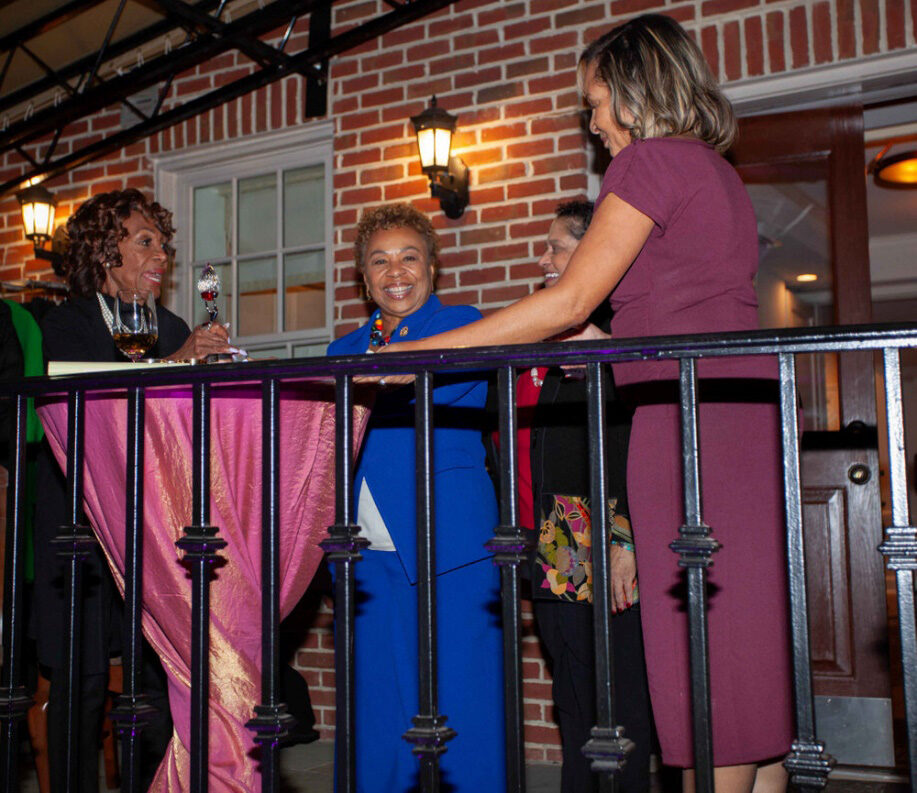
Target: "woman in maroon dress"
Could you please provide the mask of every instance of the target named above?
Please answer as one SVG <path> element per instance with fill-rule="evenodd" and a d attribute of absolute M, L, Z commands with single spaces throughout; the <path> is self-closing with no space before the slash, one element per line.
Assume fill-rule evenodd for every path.
<path fill-rule="evenodd" d="M 738 175 L 719 154 L 731 145 L 736 127 L 733 113 L 693 40 L 671 18 L 646 14 L 618 27 L 591 44 L 579 60 L 579 82 L 592 112 L 590 127 L 614 156 L 605 176 L 592 223 L 564 273 L 552 289 L 541 290 L 471 325 L 409 345 L 393 345 L 388 351 L 531 342 L 550 337 L 585 320 L 598 303 L 612 295 L 614 338 L 747 330 L 757 328 L 754 276 L 757 268 L 757 232 L 753 208 Z M 721 546 L 710 571 L 708 593 L 716 791 L 779 791 L 787 782 L 779 760 L 789 750 L 792 730 L 781 471 L 774 360 L 748 357 L 699 362 L 701 389 L 700 427 L 704 517 Z M 636 406 L 628 460 L 628 491 L 635 534 L 649 682 L 664 762 L 688 769 L 693 765 L 686 619 L 682 573 L 669 546 L 683 520 L 676 362 L 615 364 L 615 382 L 628 390 Z M 687 772 L 686 787 L 693 788 L 693 773 Z"/>

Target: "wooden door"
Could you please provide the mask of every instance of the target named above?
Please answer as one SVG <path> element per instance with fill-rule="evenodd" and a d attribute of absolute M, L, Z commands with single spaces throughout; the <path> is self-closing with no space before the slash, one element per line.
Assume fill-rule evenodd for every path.
<path fill-rule="evenodd" d="M 893 765 L 890 687 L 887 652 L 887 622 L 883 557 L 876 551 L 882 536 L 873 352 L 828 356 L 797 363 L 806 383 L 802 391 L 806 417 L 802 439 L 804 523 L 817 731 L 839 762 L 860 765 Z M 740 138 L 729 155 L 756 201 L 763 254 L 770 246 L 783 248 L 782 276 L 789 284 L 794 264 L 786 252 L 794 246 L 768 236 L 794 227 L 803 244 L 795 250 L 815 270 L 821 256 L 825 268 L 820 278 L 831 283 L 804 294 L 792 282 L 786 293 L 806 317 L 785 324 L 857 324 L 871 322 L 871 311 L 862 111 L 860 107 L 841 107 L 740 119 Z M 771 209 L 759 208 L 769 190 L 778 191 L 780 206 L 812 204 L 774 225 Z M 805 221 L 811 226 L 802 233 L 796 224 Z"/>

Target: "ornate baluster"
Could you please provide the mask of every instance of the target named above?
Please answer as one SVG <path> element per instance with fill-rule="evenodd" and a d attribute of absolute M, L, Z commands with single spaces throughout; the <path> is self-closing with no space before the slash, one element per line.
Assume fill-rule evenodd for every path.
<path fill-rule="evenodd" d="M 143 387 L 129 389 L 127 402 L 126 515 L 125 525 L 126 533 L 124 580 L 125 584 L 124 655 L 124 689 L 110 715 L 118 730 L 122 743 L 122 773 L 124 789 L 130 793 L 139 793 L 141 732 L 150 721 L 155 710 L 142 690 L 142 640 L 141 617 L 143 582 L 143 522 L 144 432 L 145 400 Z"/>
<path fill-rule="evenodd" d="M 32 703 L 32 699 L 23 685 L 23 673 L 21 659 L 25 623 L 23 611 L 24 563 L 24 498 L 27 398 L 21 394 L 17 394 L 14 401 L 15 421 L 11 439 L 11 457 L 5 545 L 3 615 L 3 666 L 0 672 L 0 785 L 4 790 L 13 791 L 19 781 L 18 766 L 20 725 Z"/>
<path fill-rule="evenodd" d="M 500 525 L 496 527 L 495 536 L 484 546 L 493 553 L 495 563 L 501 567 L 501 596 L 504 648 L 505 727 L 507 760 L 506 790 L 510 793 L 524 793 L 525 787 L 521 639 L 521 615 L 518 565 L 526 560 L 529 544 L 519 523 L 516 435 L 517 428 L 516 407 L 516 377 L 513 367 L 507 366 L 498 369 L 499 434 L 505 442 L 501 443 L 500 488 Z"/>
<path fill-rule="evenodd" d="M 336 792 L 341 793 L 354 793 L 356 789 L 355 727 L 353 650 L 355 611 L 355 585 L 353 563 L 362 559 L 360 551 L 368 547 L 369 541 L 359 535 L 359 526 L 354 523 L 353 482 L 353 409 L 352 376 L 345 375 L 336 377 L 336 404 L 335 427 L 336 449 L 336 523 L 328 528 L 329 537 L 321 542 L 329 562 L 335 565 L 335 619 L 334 623 L 336 706 L 335 735 L 335 760 Z"/>
<path fill-rule="evenodd" d="M 615 724 L 613 658 L 611 631 L 609 540 L 608 509 L 603 507 L 608 502 L 606 459 L 607 433 L 605 409 L 607 386 L 607 374 L 602 364 L 596 362 L 587 364 L 587 379 L 590 475 L 590 493 L 592 522 L 593 572 L 593 607 L 595 644 L 597 724 L 591 731 L 591 738 L 583 748 L 583 754 L 592 759 L 591 770 L 604 774 L 599 780 L 603 790 L 616 789 L 616 773 L 627 763 L 627 756 L 634 748 L 633 741 L 625 736 L 623 727 Z"/>
<path fill-rule="evenodd" d="M 77 793 L 79 758 L 77 753 L 80 700 L 80 667 L 82 607 L 82 584 L 83 562 L 95 545 L 96 540 L 89 527 L 80 523 L 82 515 L 83 465 L 83 450 L 85 399 L 83 391 L 74 391 L 69 395 L 68 410 L 67 490 L 70 523 L 61 526 L 61 532 L 52 542 L 58 549 L 57 554 L 69 560 L 70 565 L 66 580 L 68 598 L 67 635 L 65 647 L 64 689 L 67 741 L 64 775 L 67 793 Z"/>
<path fill-rule="evenodd" d="M 418 646 L 419 712 L 412 720 L 414 725 L 402 737 L 412 745 L 421 762 L 421 789 L 426 793 L 436 793 L 440 790 L 439 757 L 446 749 L 445 744 L 457 734 L 446 725 L 446 715 L 438 713 L 437 670 L 437 647 L 435 553 L 435 517 L 433 479 L 433 424 L 432 373 L 426 371 L 419 374 L 416 379 L 415 423 L 417 486 L 417 500 Z"/>
<path fill-rule="evenodd" d="M 887 348 L 883 351 L 888 435 L 892 524 L 886 531 L 886 539 L 878 548 L 887 558 L 887 567 L 895 572 L 898 606 L 898 616 L 901 645 L 904 696 L 911 788 L 917 791 L 917 625 L 915 609 L 915 571 L 917 567 L 917 526 L 910 525 L 908 506 L 900 362 L 900 351 L 896 348 Z"/>
<path fill-rule="evenodd" d="M 706 569 L 711 563 L 711 556 L 720 546 L 710 535 L 710 529 L 702 520 L 700 460 L 699 449 L 696 361 L 692 357 L 680 360 L 681 439 L 683 466 L 685 523 L 680 529 L 680 537 L 670 544 L 670 548 L 681 556 L 678 564 L 686 569 L 688 597 L 689 643 L 696 789 L 704 793 L 713 793 L 713 765 L 706 592 Z"/>
<path fill-rule="evenodd" d="M 255 741 L 261 745 L 262 788 L 269 793 L 276 793 L 279 789 L 279 745 L 295 721 L 279 698 L 280 647 L 279 642 L 280 598 L 280 519 L 279 382 L 273 378 L 262 382 L 262 524 L 261 528 L 262 598 L 262 648 L 261 703 L 254 707 L 255 716 L 245 725 L 256 733 Z"/>
<path fill-rule="evenodd" d="M 206 793 L 208 786 L 208 747 L 209 731 L 208 714 L 209 678 L 210 566 L 218 557 L 216 552 L 226 546 L 226 541 L 217 536 L 218 527 L 210 526 L 210 386 L 207 382 L 194 385 L 193 410 L 193 429 L 192 524 L 185 528 L 185 536 L 175 543 L 185 554 L 191 568 L 191 631 L 191 707 L 190 788 L 193 793 Z"/>
<path fill-rule="evenodd" d="M 795 373 L 795 355 L 788 353 L 779 354 L 782 445 L 784 464 L 784 485 L 786 518 L 791 627 L 793 648 L 793 670 L 796 711 L 797 737 L 784 764 L 792 782 L 804 789 L 821 790 L 827 785 L 827 777 L 835 761 L 825 751 L 825 745 L 816 739 L 808 619 L 804 539 L 803 535 L 796 378 Z"/>

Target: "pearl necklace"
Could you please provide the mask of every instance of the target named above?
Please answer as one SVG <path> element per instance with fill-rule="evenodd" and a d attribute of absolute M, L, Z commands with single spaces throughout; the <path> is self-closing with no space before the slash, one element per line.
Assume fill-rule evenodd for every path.
<path fill-rule="evenodd" d="M 103 319 L 110 333 L 113 335 L 114 317 L 113 313 L 107 304 L 102 294 L 98 292 L 96 294 L 101 311 Z"/>

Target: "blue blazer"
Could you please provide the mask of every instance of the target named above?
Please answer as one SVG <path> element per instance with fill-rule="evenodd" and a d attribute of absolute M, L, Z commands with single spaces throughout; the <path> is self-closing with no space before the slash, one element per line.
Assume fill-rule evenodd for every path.
<path fill-rule="evenodd" d="M 487 384 L 476 372 L 434 376 L 434 424 L 433 453 L 437 575 L 490 556 L 483 546 L 493 535 L 499 518 L 493 487 L 485 468 L 485 452 L 482 439 Z M 380 391 L 373 407 L 357 465 L 354 503 L 358 503 L 360 488 L 365 478 L 391 537 L 405 574 L 412 585 L 417 581 L 416 506 L 416 482 L 413 385 Z M 416 340 L 464 325 L 482 317 L 478 310 L 470 306 L 445 307 L 434 294 L 420 309 L 402 320 L 391 336 L 395 340 Z M 365 325 L 328 345 L 329 356 L 364 354 L 369 346 L 370 329 L 378 310 Z"/>

